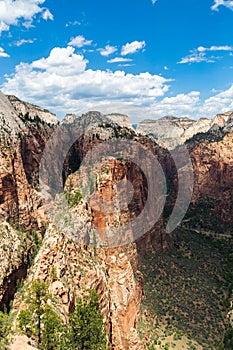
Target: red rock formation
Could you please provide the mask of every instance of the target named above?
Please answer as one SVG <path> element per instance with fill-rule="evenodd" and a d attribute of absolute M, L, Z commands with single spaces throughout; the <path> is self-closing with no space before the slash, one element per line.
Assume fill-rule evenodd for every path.
<path fill-rule="evenodd" d="M 204 140 L 200 143 L 191 145 L 189 147 L 194 170 L 194 189 L 192 201 L 194 209 L 200 200 L 209 202 L 210 207 L 208 212 L 206 210 L 205 225 L 213 228 L 217 226 L 223 230 L 229 231 L 233 224 L 233 204 L 232 200 L 233 196 L 233 160 L 232 156 L 233 134 L 230 133 L 225 135 L 221 140 L 214 142 L 209 142 L 208 140 Z"/>

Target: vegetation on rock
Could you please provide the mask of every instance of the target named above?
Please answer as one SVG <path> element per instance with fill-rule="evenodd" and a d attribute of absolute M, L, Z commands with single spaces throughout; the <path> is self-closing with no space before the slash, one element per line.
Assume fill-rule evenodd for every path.
<path fill-rule="evenodd" d="M 46 283 L 40 280 L 34 280 L 28 290 L 25 301 L 29 307 L 25 310 L 21 310 L 19 316 L 19 327 L 22 332 L 35 341 L 39 349 L 48 350 L 107 350 L 107 340 L 104 321 L 100 310 L 98 294 L 94 290 L 90 290 L 87 294 L 77 300 L 76 306 L 74 312 L 70 314 L 70 319 L 68 324 L 65 323 L 59 314 L 52 306 L 52 296 L 48 291 L 48 287 Z"/>

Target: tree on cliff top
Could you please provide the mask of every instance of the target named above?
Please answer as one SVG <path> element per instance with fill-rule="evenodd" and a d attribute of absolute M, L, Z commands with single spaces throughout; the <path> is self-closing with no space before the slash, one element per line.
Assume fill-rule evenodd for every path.
<path fill-rule="evenodd" d="M 62 321 L 59 316 L 48 303 L 48 299 L 51 297 L 48 291 L 48 286 L 44 281 L 40 280 L 36 280 L 32 282 L 32 283 L 27 293 L 25 300 L 28 306 L 28 310 L 22 310 L 19 315 L 19 325 L 20 329 L 30 337 L 34 338 L 36 340 L 39 349 L 48 350 L 55 350 L 59 349 L 60 344 L 59 343 L 63 332 Z"/>
<path fill-rule="evenodd" d="M 89 290 L 87 294 L 77 300 L 74 312 L 70 314 L 70 320 L 68 324 L 64 323 L 56 311 L 48 304 L 48 300 L 53 298 L 48 291 L 48 287 L 46 283 L 40 280 L 34 280 L 27 292 L 25 300 L 28 306 L 27 310 L 22 310 L 19 315 L 19 326 L 22 331 L 30 337 L 35 339 L 39 349 L 48 350 L 107 350 L 107 339 L 103 317 L 100 310 L 98 294 L 93 290 Z"/>
<path fill-rule="evenodd" d="M 69 335 L 70 341 L 70 350 L 107 350 L 107 340 L 105 326 L 101 312 L 99 304 L 99 297 L 95 290 L 89 290 L 88 294 L 82 298 L 78 299 L 76 305 L 75 310 L 70 316 L 70 331 Z"/>

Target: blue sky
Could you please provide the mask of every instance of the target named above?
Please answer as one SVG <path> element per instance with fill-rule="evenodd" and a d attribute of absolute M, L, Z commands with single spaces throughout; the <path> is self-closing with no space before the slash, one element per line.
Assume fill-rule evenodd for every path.
<path fill-rule="evenodd" d="M 233 1 L 215 0 L 133 0 L 103 1 L 89 0 L 59 0 L 0 0 L 0 88 L 3 92 L 16 95 L 22 99 L 38 104 L 56 113 L 60 119 L 67 113 L 81 114 L 90 110 L 98 110 L 104 113 L 117 112 L 129 115 L 133 122 L 148 118 L 159 118 L 165 115 L 186 116 L 196 119 L 200 117 L 212 117 L 216 114 L 233 109 Z"/>

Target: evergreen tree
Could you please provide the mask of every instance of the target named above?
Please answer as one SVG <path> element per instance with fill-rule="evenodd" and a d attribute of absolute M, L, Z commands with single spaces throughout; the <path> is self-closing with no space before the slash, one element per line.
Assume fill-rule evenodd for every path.
<path fill-rule="evenodd" d="M 44 313 L 42 317 L 43 330 L 42 335 L 42 349 L 51 350 L 58 350 L 60 347 L 61 342 L 61 338 L 65 336 L 64 331 L 63 325 L 60 318 L 57 313 L 53 310 L 51 306 L 47 304 L 45 307 Z"/>
<path fill-rule="evenodd" d="M 10 330 L 10 326 L 9 317 L 6 313 L 0 312 L 0 349 L 3 350 L 7 349 L 7 346 L 9 342 Z"/>
<path fill-rule="evenodd" d="M 28 336 L 35 339 L 37 343 L 37 348 L 45 350 L 107 350 L 107 340 L 105 327 L 99 304 L 99 299 L 98 295 L 94 290 L 90 290 L 84 297 L 77 300 L 76 306 L 74 312 L 70 314 L 70 320 L 68 324 L 64 324 L 59 316 L 53 308 L 48 303 L 48 299 L 51 299 L 51 295 L 48 292 L 48 287 L 46 283 L 40 280 L 37 280 L 32 282 L 25 299 L 28 305 L 28 309 L 20 311 L 19 318 L 19 328 Z"/>
<path fill-rule="evenodd" d="M 107 350 L 107 341 L 105 327 L 103 320 L 103 317 L 100 310 L 98 294 L 94 290 L 90 290 L 88 294 L 78 300 L 76 305 L 75 310 L 70 317 L 70 349 L 75 350 Z"/>
<path fill-rule="evenodd" d="M 38 349 L 49 350 L 59 350 L 59 342 L 62 336 L 62 322 L 59 316 L 47 302 L 51 296 L 48 292 L 48 287 L 46 283 L 40 280 L 34 280 L 32 284 L 28 291 L 26 299 L 28 306 L 28 310 L 22 310 L 19 315 L 19 327 L 27 336 L 35 338 L 38 344 Z"/>

